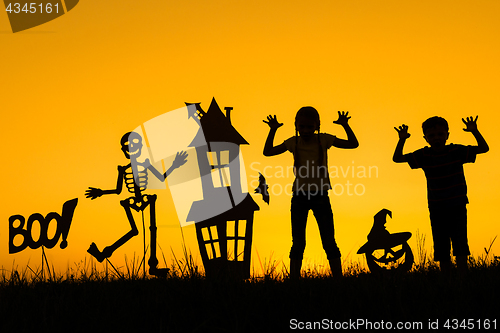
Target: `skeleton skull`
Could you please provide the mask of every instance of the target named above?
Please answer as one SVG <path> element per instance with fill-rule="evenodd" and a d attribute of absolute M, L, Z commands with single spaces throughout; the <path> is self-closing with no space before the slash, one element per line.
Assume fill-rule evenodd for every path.
<path fill-rule="evenodd" d="M 121 139 L 122 150 L 124 153 L 126 158 L 129 159 L 133 158 L 134 159 L 138 158 L 141 154 L 142 144 L 142 137 L 138 134 L 134 132 L 127 132 Z"/>

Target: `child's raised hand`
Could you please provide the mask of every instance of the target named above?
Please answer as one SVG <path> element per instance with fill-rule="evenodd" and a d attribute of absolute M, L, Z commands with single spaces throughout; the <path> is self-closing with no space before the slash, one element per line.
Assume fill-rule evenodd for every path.
<path fill-rule="evenodd" d="M 346 125 L 348 124 L 348 120 L 352 117 L 348 117 L 348 112 L 340 111 L 338 111 L 338 118 L 335 122 L 334 120 L 333 123 L 341 125 Z"/>
<path fill-rule="evenodd" d="M 400 140 L 401 139 L 406 139 L 410 137 L 411 136 L 408 132 L 408 126 L 404 124 L 400 126 L 398 127 L 400 128 L 394 127 L 394 129 L 398 132 Z"/>
<path fill-rule="evenodd" d="M 477 115 L 475 119 L 472 118 L 474 117 L 467 117 L 466 119 L 462 118 L 463 123 L 466 125 L 466 128 L 462 129 L 467 132 L 472 132 L 477 130 L 477 121 L 478 117 Z"/>
<path fill-rule="evenodd" d="M 272 116 L 270 114 L 267 118 L 267 122 L 266 120 L 263 120 L 263 122 L 269 125 L 270 129 L 277 129 L 282 126 L 283 126 L 283 123 L 279 123 L 276 115 Z"/>

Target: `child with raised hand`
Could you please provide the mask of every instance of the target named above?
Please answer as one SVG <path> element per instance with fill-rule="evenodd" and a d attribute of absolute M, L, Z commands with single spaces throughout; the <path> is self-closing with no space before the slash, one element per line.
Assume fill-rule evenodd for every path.
<path fill-rule="evenodd" d="M 347 112 L 338 112 L 338 119 L 334 123 L 342 126 L 347 134 L 347 140 L 340 139 L 332 135 L 320 132 L 320 119 L 319 114 L 315 108 L 308 106 L 300 109 L 297 113 L 295 119 L 295 135 L 274 147 L 274 139 L 277 129 L 284 124 L 279 123 L 276 116 L 269 115 L 264 122 L 269 125 L 270 129 L 263 151 L 265 156 L 274 156 L 288 151 L 292 153 L 294 158 L 294 170 L 295 178 L 292 188 L 293 195 L 291 205 L 292 247 L 290 253 L 290 277 L 299 278 L 306 241 L 305 235 L 308 212 L 312 210 L 317 221 L 323 246 L 330 264 L 332 275 L 336 277 L 342 277 L 341 255 L 334 237 L 333 215 L 328 194 L 331 187 L 328 171 L 327 150 L 331 147 L 350 149 L 358 147 L 358 141 L 348 123 L 349 117 Z"/>
<path fill-rule="evenodd" d="M 453 254 L 456 258 L 457 267 L 463 274 L 467 269 L 467 258 L 470 254 L 467 237 L 467 217 L 466 204 L 468 203 L 466 183 L 462 164 L 475 162 L 476 155 L 488 152 L 489 147 L 477 128 L 477 117 L 461 118 L 466 127 L 464 131 L 472 133 L 477 142 L 477 146 L 467 146 L 452 144 L 446 145 L 449 134 L 447 121 L 443 118 L 435 116 L 428 119 L 422 124 L 424 138 L 431 147 L 425 147 L 414 152 L 403 155 L 403 148 L 406 141 L 410 136 L 407 124 L 395 128 L 400 137 L 393 156 L 393 161 L 397 163 L 407 162 L 412 169 L 423 168 L 427 181 L 428 203 L 434 247 L 434 259 L 440 262 L 441 271 L 449 273 L 451 264 L 450 251 L 450 240 L 453 247 Z"/>

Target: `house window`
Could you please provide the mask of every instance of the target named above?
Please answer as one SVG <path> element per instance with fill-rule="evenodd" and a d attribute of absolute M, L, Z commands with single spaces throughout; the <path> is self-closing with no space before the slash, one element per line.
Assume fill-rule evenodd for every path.
<path fill-rule="evenodd" d="M 208 227 L 201 228 L 204 244 L 205 242 L 206 251 L 209 259 L 212 259 L 221 257 L 220 250 L 220 245 L 216 226 L 212 226 Z"/>
<path fill-rule="evenodd" d="M 227 221 L 227 252 L 228 250 L 227 256 L 228 260 L 235 261 L 244 261 L 245 236 L 246 228 L 246 220 L 238 220 L 234 221 Z"/>
<path fill-rule="evenodd" d="M 214 188 L 227 187 L 231 186 L 230 180 L 229 159 L 229 152 L 227 149 L 226 151 L 214 152 L 207 152 L 207 157 L 210 164 L 212 168 L 211 174 Z"/>

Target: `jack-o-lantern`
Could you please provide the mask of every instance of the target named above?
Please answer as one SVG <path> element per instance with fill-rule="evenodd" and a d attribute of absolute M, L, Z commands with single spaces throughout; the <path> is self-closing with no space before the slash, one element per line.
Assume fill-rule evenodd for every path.
<path fill-rule="evenodd" d="M 368 236 L 368 241 L 358 250 L 358 254 L 365 254 L 368 266 L 371 272 L 380 272 L 396 270 L 399 271 L 409 271 L 413 265 L 414 259 L 412 251 L 407 242 L 410 238 L 412 234 L 410 232 L 406 232 L 391 234 L 385 229 L 386 215 L 392 216 L 391 210 L 383 209 L 374 216 L 374 224 Z"/>

